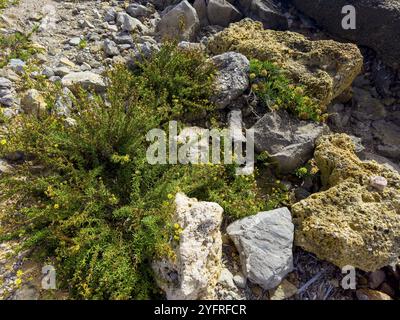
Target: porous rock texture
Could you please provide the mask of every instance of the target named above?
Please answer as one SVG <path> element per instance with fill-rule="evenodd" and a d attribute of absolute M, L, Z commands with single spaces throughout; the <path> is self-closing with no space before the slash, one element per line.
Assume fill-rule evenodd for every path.
<path fill-rule="evenodd" d="M 222 220 L 223 208 L 217 204 L 210 202 L 200 202 L 193 198 L 189 198 L 182 193 L 178 193 L 175 198 L 176 210 L 174 221 L 183 229 L 179 243 L 174 250 L 176 255 L 176 259 L 165 260 L 154 262 L 153 266 L 158 284 L 166 293 L 167 299 L 172 300 L 182 299 L 186 300 L 201 299 L 210 299 L 214 297 L 214 288 L 218 281 L 221 272 L 222 242 L 220 227 Z"/>
<path fill-rule="evenodd" d="M 284 69 L 292 80 L 304 86 L 308 95 L 316 100 L 323 108 L 347 89 L 361 70 L 363 61 L 362 55 L 356 45 L 336 42 L 331 40 L 311 41 L 299 33 L 284 31 L 265 30 L 261 22 L 255 22 L 249 19 L 243 19 L 242 21 L 232 24 L 227 28 L 215 35 L 208 43 L 208 48 L 214 55 L 229 51 L 239 52 L 250 58 L 271 61 Z"/>
<path fill-rule="evenodd" d="M 354 146 L 350 137 L 345 134 L 334 134 L 318 138 L 315 154 L 315 160 L 321 171 L 321 176 L 324 188 L 321 192 L 314 194 L 308 198 L 297 203 L 292 207 L 292 211 L 295 227 L 295 244 L 340 267 L 350 265 L 366 271 L 374 271 L 396 262 L 400 254 L 400 173 L 391 170 L 373 161 L 363 162 L 354 154 Z M 387 186 L 382 192 L 371 186 L 371 177 L 381 176 L 387 180 Z"/>

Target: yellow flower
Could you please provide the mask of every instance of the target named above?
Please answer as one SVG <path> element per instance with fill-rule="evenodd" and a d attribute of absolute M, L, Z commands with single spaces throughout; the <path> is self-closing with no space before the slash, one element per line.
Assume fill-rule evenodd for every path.
<path fill-rule="evenodd" d="M 179 241 L 180 237 L 176 235 L 174 236 L 174 240 Z"/>
<path fill-rule="evenodd" d="M 1 145 L 6 145 L 7 144 L 7 140 L 6 139 L 2 139 L 0 142 Z"/>
<path fill-rule="evenodd" d="M 173 195 L 172 194 L 168 194 L 167 197 L 168 199 L 172 199 L 173 197 Z"/>
<path fill-rule="evenodd" d="M 22 284 L 22 279 L 18 278 L 15 280 L 15 284 L 18 286 Z"/>
<path fill-rule="evenodd" d="M 23 277 L 21 276 L 25 273 L 21 270 L 18 270 L 16 274 L 18 278 Z"/>
<path fill-rule="evenodd" d="M 180 227 L 181 226 L 177 223 L 175 223 L 174 226 L 175 229 L 179 229 Z"/>
<path fill-rule="evenodd" d="M 56 203 L 56 205 L 55 203 L 53 207 L 55 208 L 53 209 L 59 209 L 60 207 L 60 205 Z"/>

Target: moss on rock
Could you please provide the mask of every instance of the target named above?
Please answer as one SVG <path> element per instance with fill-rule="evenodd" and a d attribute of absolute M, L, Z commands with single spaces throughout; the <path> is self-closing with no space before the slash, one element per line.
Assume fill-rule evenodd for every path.
<path fill-rule="evenodd" d="M 369 162 L 363 162 L 354 154 L 354 146 L 349 136 L 341 133 L 322 137 L 318 140 L 315 155 L 316 162 L 321 171 L 325 191 L 319 192 L 296 204 L 291 208 L 296 228 L 295 243 L 308 251 L 312 252 L 322 259 L 326 259 L 340 267 L 351 265 L 365 271 L 373 271 L 397 261 L 400 254 L 400 175 L 384 166 L 373 161 Z M 369 180 L 374 176 L 380 176 L 385 178 L 388 183 L 387 187 L 382 191 L 374 189 Z"/>
<path fill-rule="evenodd" d="M 237 23 L 232 24 L 227 28 L 217 34 L 209 41 L 208 48 L 212 54 L 219 54 L 229 51 L 239 52 L 250 58 L 255 58 L 261 60 L 270 60 L 287 71 L 289 78 L 306 87 L 306 93 L 317 101 L 323 109 L 335 98 L 347 89 L 361 70 L 364 59 L 356 45 L 345 43 L 340 43 L 332 40 L 312 41 L 298 33 L 285 31 L 264 30 L 262 24 L 248 19 L 245 19 Z"/>

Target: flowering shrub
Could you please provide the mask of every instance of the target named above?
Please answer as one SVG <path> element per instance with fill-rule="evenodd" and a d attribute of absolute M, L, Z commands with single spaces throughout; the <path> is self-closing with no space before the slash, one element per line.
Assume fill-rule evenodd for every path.
<path fill-rule="evenodd" d="M 250 76 L 251 88 L 262 104 L 271 110 L 285 109 L 303 120 L 313 120 L 318 122 L 324 119 L 321 111 L 316 103 L 311 98 L 307 96 L 302 87 L 293 85 L 290 81 L 280 69 L 272 63 L 267 61 L 260 61 L 256 59 L 252 59 L 250 62 Z"/>
<path fill-rule="evenodd" d="M 48 112 L 40 115 L 21 114 L 7 124 L 0 136 L 0 156 L 21 154 L 20 161 L 13 173 L 5 175 L 0 181 L 3 199 L 14 199 L 1 223 L 7 226 L 2 238 L 20 238 L 24 248 L 34 248 L 39 258 L 55 257 L 59 286 L 70 288 L 71 297 L 89 299 L 143 299 L 157 296 L 159 292 L 154 280 L 150 264 L 155 257 L 173 256 L 172 247 L 179 242 L 181 226 L 174 226 L 171 218 L 174 212 L 174 199 L 176 192 L 181 191 L 200 200 L 217 202 L 224 208 L 227 219 L 237 218 L 256 213 L 265 207 L 254 177 L 235 176 L 235 166 L 211 165 L 149 165 L 146 160 L 146 133 L 153 128 L 162 128 L 173 117 L 194 111 L 198 108 L 211 108 L 206 96 L 211 92 L 210 65 L 204 65 L 205 57 L 199 53 L 184 52 L 168 44 L 161 51 L 142 63 L 138 71 L 132 72 L 120 65 L 108 73 L 108 88 L 104 97 L 75 88 L 75 95 L 69 121 L 53 112 L 58 89 L 49 84 L 47 91 Z M 155 75 L 162 64 L 165 74 Z"/>

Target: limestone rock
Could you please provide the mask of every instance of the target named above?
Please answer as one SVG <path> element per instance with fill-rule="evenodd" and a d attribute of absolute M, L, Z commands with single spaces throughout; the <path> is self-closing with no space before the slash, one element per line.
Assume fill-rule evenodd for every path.
<path fill-rule="evenodd" d="M 196 11 L 190 4 L 187 0 L 184 0 L 177 5 L 163 16 L 160 21 L 157 25 L 157 32 L 162 38 L 175 39 L 182 41 L 190 41 L 195 40 L 195 37 L 200 25 L 199 19 Z"/>
<path fill-rule="evenodd" d="M 224 27 L 226 27 L 232 22 L 238 21 L 243 17 L 239 10 L 232 5 L 232 4 L 225 0 L 209 0 L 207 8 L 207 15 L 210 25 L 218 25 Z"/>
<path fill-rule="evenodd" d="M 297 33 L 285 31 L 264 30 L 262 23 L 245 19 L 237 23 L 232 24 L 224 30 L 216 34 L 208 43 L 208 48 L 214 55 L 229 51 L 239 52 L 250 58 L 256 58 L 260 60 L 269 60 L 285 70 L 290 78 L 295 82 L 304 86 L 307 95 L 315 99 L 323 109 L 335 98 L 339 96 L 349 87 L 361 70 L 363 62 L 363 58 L 357 46 L 330 40 L 312 41 Z"/>
<path fill-rule="evenodd" d="M 216 84 L 216 92 L 212 98 L 218 108 L 222 109 L 226 107 L 241 95 L 242 95 L 249 85 L 248 73 L 249 71 L 249 60 L 242 54 L 234 52 L 226 52 L 211 59 L 217 68 L 218 72 L 215 82 Z"/>
<path fill-rule="evenodd" d="M 43 112 L 45 112 L 47 104 L 46 103 L 43 96 L 35 89 L 30 89 L 24 94 L 21 100 L 21 106 L 25 113 L 38 115 Z"/>
<path fill-rule="evenodd" d="M 62 85 L 66 87 L 71 88 L 77 84 L 81 85 L 85 89 L 93 88 L 97 91 L 104 91 L 106 87 L 105 81 L 104 81 L 103 77 L 99 75 L 89 71 L 85 71 L 83 72 L 73 72 L 68 74 L 62 78 Z"/>
<path fill-rule="evenodd" d="M 169 260 L 158 261 L 153 263 L 153 268 L 156 274 L 156 278 L 159 285 L 165 292 L 168 299 L 172 300 L 179 299 L 206 299 L 213 298 L 213 290 L 219 279 L 222 266 L 221 264 L 222 250 L 222 240 L 220 230 L 223 210 L 218 204 L 209 202 L 200 202 L 195 199 L 190 198 L 179 192 L 175 197 L 176 213 L 174 221 L 179 224 L 183 231 L 181 234 L 179 244 L 175 249 L 176 257 L 175 261 Z"/>
<path fill-rule="evenodd" d="M 132 17 L 126 13 L 118 13 L 117 16 L 117 25 L 121 26 L 122 30 L 125 31 L 130 32 L 135 31 L 144 32 L 148 30 L 148 28 L 144 25 L 143 25 L 141 21 L 137 19 Z"/>
<path fill-rule="evenodd" d="M 278 166 L 282 173 L 291 173 L 310 159 L 313 153 L 316 139 L 328 130 L 326 126 L 311 122 L 302 121 L 289 115 L 286 111 L 281 111 L 277 112 L 270 112 L 266 114 L 253 126 L 254 132 L 254 136 L 255 148 L 257 152 L 267 151 L 270 157 Z"/>
<path fill-rule="evenodd" d="M 196 11 L 200 22 L 200 26 L 204 27 L 205 26 L 209 25 L 209 21 L 207 15 L 207 0 L 195 0 L 193 4 L 193 8 L 194 7 Z"/>
<path fill-rule="evenodd" d="M 284 279 L 280 285 L 275 289 L 274 290 L 270 290 L 270 300 L 282 300 L 287 299 L 291 297 L 297 293 L 297 287 L 285 279 Z"/>
<path fill-rule="evenodd" d="M 400 174 L 374 161 L 363 162 L 354 154 L 354 146 L 350 137 L 344 134 L 334 134 L 318 138 L 315 154 L 315 160 L 321 172 L 321 179 L 324 187 L 322 191 L 292 206 L 293 219 L 296 226 L 295 244 L 340 267 L 351 265 L 365 271 L 374 271 L 397 262 L 400 254 Z M 381 176 L 386 179 L 387 185 L 383 191 L 378 190 L 370 185 L 371 177 Z"/>
<path fill-rule="evenodd" d="M 292 251 L 293 235 L 293 226 L 290 212 L 286 207 L 260 213 L 234 222 L 227 227 L 227 232 L 232 239 L 239 253 L 242 267 L 242 271 L 249 280 L 261 286 L 267 290 L 276 287 L 288 273 L 292 271 L 293 267 L 293 255 Z"/>

